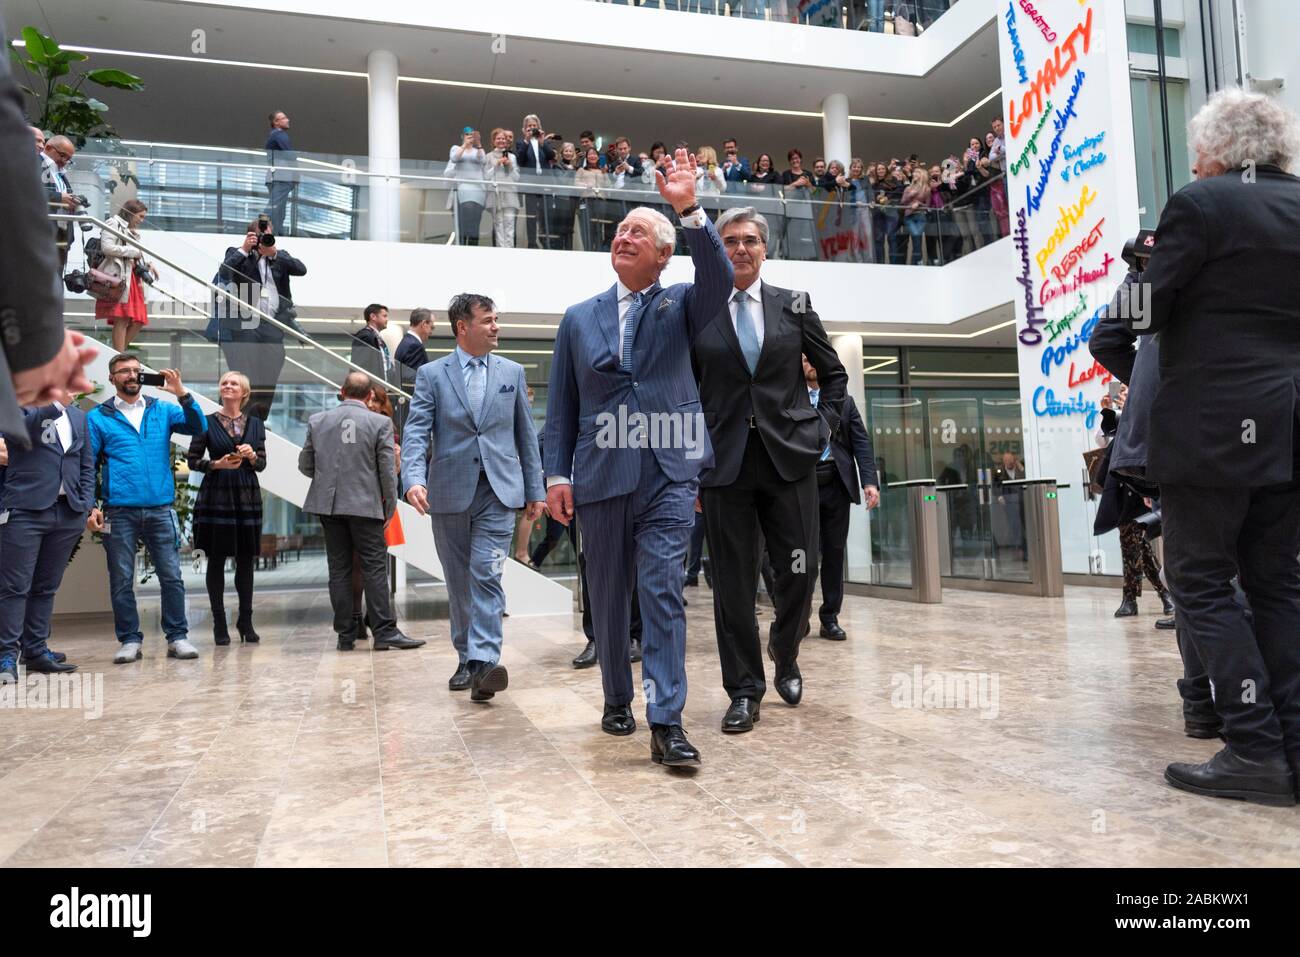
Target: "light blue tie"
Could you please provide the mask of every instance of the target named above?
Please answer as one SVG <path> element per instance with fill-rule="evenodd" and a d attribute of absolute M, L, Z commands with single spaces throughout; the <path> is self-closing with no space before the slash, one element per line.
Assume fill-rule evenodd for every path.
<path fill-rule="evenodd" d="M 810 401 L 813 408 L 817 408 L 820 395 L 820 390 L 810 390 Z M 831 454 L 831 449 L 830 442 L 828 441 L 820 456 L 819 461 L 825 461 L 829 459 Z"/>
<path fill-rule="evenodd" d="M 748 308 L 749 297 L 748 292 L 737 292 L 735 299 L 736 303 L 736 333 L 751 376 L 755 373 L 761 350 L 753 318 Z"/>
<path fill-rule="evenodd" d="M 637 321 L 644 304 L 642 293 L 638 292 L 633 295 L 632 301 L 626 314 L 621 353 L 621 367 L 628 372 L 632 372 L 632 353 Z"/>
<path fill-rule="evenodd" d="M 469 362 L 470 371 L 467 386 L 467 393 L 471 410 L 477 421 L 481 415 L 486 383 L 486 373 L 483 359 L 474 356 Z"/>

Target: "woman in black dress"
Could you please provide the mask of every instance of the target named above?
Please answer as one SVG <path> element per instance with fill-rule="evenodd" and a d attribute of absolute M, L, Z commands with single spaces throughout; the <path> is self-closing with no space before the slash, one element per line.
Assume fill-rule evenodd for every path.
<path fill-rule="evenodd" d="M 261 550 L 262 504 L 260 485 L 256 473 L 266 468 L 265 431 L 262 419 L 242 411 L 250 392 L 250 380 L 240 372 L 228 371 L 218 383 L 222 409 L 208 416 L 208 429 L 193 439 L 187 456 L 190 470 L 205 473 L 194 506 L 193 545 L 208 557 L 206 581 L 212 611 L 215 645 L 230 644 L 224 605 L 225 565 L 227 558 L 235 559 L 235 581 L 239 602 L 237 629 L 242 642 L 256 643 L 260 640 L 252 625 L 252 600 L 254 563 Z"/>

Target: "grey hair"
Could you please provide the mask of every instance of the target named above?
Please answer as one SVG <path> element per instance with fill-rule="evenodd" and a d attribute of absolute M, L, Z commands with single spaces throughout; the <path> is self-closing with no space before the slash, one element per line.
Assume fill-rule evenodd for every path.
<path fill-rule="evenodd" d="M 657 249 L 667 248 L 671 250 L 675 248 L 676 238 L 676 231 L 671 222 L 659 211 L 650 207 L 643 207 L 631 209 L 624 218 L 623 222 L 635 216 L 648 219 L 652 222 Z"/>
<path fill-rule="evenodd" d="M 757 228 L 764 244 L 768 244 L 769 236 L 769 226 L 766 218 L 753 207 L 747 206 L 729 208 L 720 214 L 715 224 L 716 231 L 720 234 L 731 224 L 753 222 Z"/>
<path fill-rule="evenodd" d="M 1279 102 L 1265 95 L 1232 88 L 1215 93 L 1188 124 L 1188 142 L 1193 151 L 1208 162 L 1222 164 L 1227 170 L 1240 169 L 1250 165 L 1275 165 L 1291 172 L 1300 158 L 1300 127 L 1295 114 Z"/>

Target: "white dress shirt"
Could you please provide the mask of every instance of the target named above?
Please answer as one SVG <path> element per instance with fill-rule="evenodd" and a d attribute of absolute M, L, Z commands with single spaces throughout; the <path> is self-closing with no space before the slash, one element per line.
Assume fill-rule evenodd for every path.
<path fill-rule="evenodd" d="M 259 254 L 258 269 L 260 278 L 259 301 L 258 308 L 265 313 L 273 318 L 277 316 L 278 307 L 280 299 L 272 272 L 270 258 Z"/>
<path fill-rule="evenodd" d="M 61 451 L 66 454 L 72 443 L 73 439 L 70 418 L 65 408 L 60 403 L 54 403 L 55 408 L 59 410 L 59 418 L 55 420 L 55 431 L 60 443 Z M 58 494 L 63 497 L 66 493 L 65 484 L 61 481 Z"/>
<path fill-rule="evenodd" d="M 135 402 L 127 402 L 119 396 L 114 396 L 114 406 L 139 433 L 146 408 L 146 401 L 144 395 L 140 393 Z"/>
<path fill-rule="evenodd" d="M 761 288 L 761 283 L 754 283 L 745 291 L 734 287 L 728 303 L 733 329 L 737 331 L 737 296 L 744 294 L 750 298 L 747 307 L 749 315 L 755 326 L 757 341 L 761 351 L 764 341 L 765 332 L 761 299 L 759 295 Z"/>

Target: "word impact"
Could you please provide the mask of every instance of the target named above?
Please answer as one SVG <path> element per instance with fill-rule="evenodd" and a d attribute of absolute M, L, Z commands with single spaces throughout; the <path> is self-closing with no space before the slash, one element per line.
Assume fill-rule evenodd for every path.
<path fill-rule="evenodd" d="M 1020 6 L 1040 29 L 1045 39 L 1049 42 L 1055 42 L 1057 39 L 1057 34 L 1048 25 L 1043 17 L 1035 9 L 1032 3 L 1027 0 L 1020 0 Z"/>
<path fill-rule="evenodd" d="M 1013 175 L 1017 174 L 1023 169 L 1028 169 L 1030 162 L 1029 158 L 1031 153 L 1036 156 L 1038 152 L 1037 147 L 1037 137 L 1048 119 L 1053 106 L 1049 99 L 1046 105 L 1046 109 L 1040 119 L 1033 133 L 1030 137 L 1019 159 L 1012 164 L 1011 171 Z"/>
<path fill-rule="evenodd" d="M 1092 250 L 1101 239 L 1104 216 L 1080 243 L 1075 246 L 1068 252 L 1059 265 L 1052 267 L 1052 272 L 1057 281 L 1064 282 L 1067 275 L 1082 259 L 1086 253 Z"/>
<path fill-rule="evenodd" d="M 1053 342 L 1063 333 L 1070 329 L 1074 320 L 1087 308 L 1087 297 L 1081 294 L 1079 304 L 1058 321 L 1049 321 L 1047 325 L 1048 337 L 1048 343 Z"/>
<path fill-rule="evenodd" d="M 1094 270 L 1086 270 L 1081 267 L 1073 278 L 1054 286 L 1046 282 L 1041 286 L 1039 296 L 1040 304 L 1044 305 L 1060 296 L 1069 295 L 1086 285 L 1096 282 L 1109 276 L 1110 269 L 1116 260 L 1107 252 L 1101 266 Z"/>
<path fill-rule="evenodd" d="M 1058 346 L 1048 346 L 1043 351 L 1040 366 L 1043 376 L 1049 375 L 1055 366 L 1063 364 L 1067 356 L 1073 353 L 1081 346 L 1089 341 L 1097 325 L 1106 306 L 1102 306 L 1082 325 L 1079 332 Z"/>
<path fill-rule="evenodd" d="M 1020 82 L 1028 83 L 1028 74 L 1025 65 L 1025 54 L 1018 34 L 1014 4 L 1009 2 L 1006 15 L 1007 28 L 1013 51 L 1013 56 Z"/>
<path fill-rule="evenodd" d="M 1087 207 L 1097 199 L 1097 194 L 1090 186 L 1085 185 L 1082 190 L 1079 201 L 1068 206 L 1058 207 L 1060 217 L 1052 234 L 1044 247 L 1035 256 L 1041 275 L 1046 278 L 1046 263 L 1077 224 L 1082 220 Z"/>
<path fill-rule="evenodd" d="M 1019 330 L 1018 337 L 1024 345 L 1036 345 L 1042 341 L 1042 334 L 1037 327 L 1043 323 L 1042 310 L 1033 300 L 1033 281 L 1031 276 L 1028 246 L 1028 233 L 1026 213 L 1024 208 L 1017 210 L 1017 223 L 1013 241 L 1020 253 L 1022 266 L 1021 275 L 1017 277 L 1017 282 L 1021 283 L 1025 291 L 1026 328 Z"/>
<path fill-rule="evenodd" d="M 1063 400 L 1057 400 L 1052 389 L 1040 385 L 1035 390 L 1032 401 L 1032 407 L 1036 417 L 1055 417 L 1083 415 L 1085 427 L 1090 430 L 1094 427 L 1099 413 L 1099 408 L 1095 401 L 1087 400 L 1082 390 Z"/>
<path fill-rule="evenodd" d="M 1039 161 L 1041 171 L 1039 179 L 1033 191 L 1026 185 L 1027 204 L 1031 214 L 1039 209 L 1043 195 L 1046 189 L 1050 173 L 1060 149 L 1062 139 L 1070 117 L 1077 117 L 1074 106 L 1085 75 L 1081 69 L 1076 74 L 1064 111 L 1057 111 L 1053 123 L 1056 134 L 1053 139 L 1047 158 Z"/>
<path fill-rule="evenodd" d="M 1054 51 L 1054 55 L 1048 58 L 1021 99 L 1018 112 L 1016 100 L 1012 98 L 1008 103 L 1007 116 L 1012 137 L 1017 139 L 1025 122 L 1042 112 L 1044 99 L 1081 57 L 1089 52 L 1092 32 L 1093 9 L 1089 6 L 1086 17 Z M 1082 39 L 1082 53 L 1077 49 L 1075 43 Z"/>

